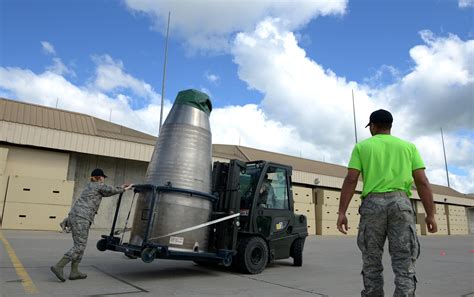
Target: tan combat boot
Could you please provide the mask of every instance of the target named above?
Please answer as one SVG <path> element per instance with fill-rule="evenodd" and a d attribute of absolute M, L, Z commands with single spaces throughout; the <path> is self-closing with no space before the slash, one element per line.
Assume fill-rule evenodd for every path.
<path fill-rule="evenodd" d="M 59 262 L 55 265 L 50 268 L 51 270 L 56 276 L 60 281 L 64 282 L 66 279 L 64 278 L 64 274 L 63 270 L 65 266 L 66 265 L 71 261 L 68 257 L 64 256 L 63 257 Z"/>
<path fill-rule="evenodd" d="M 78 265 L 79 267 L 80 260 L 73 260 L 72 263 L 71 268 L 71 272 L 69 278 L 70 280 L 85 279 L 87 276 L 87 274 L 81 273 L 78 269 Z"/>

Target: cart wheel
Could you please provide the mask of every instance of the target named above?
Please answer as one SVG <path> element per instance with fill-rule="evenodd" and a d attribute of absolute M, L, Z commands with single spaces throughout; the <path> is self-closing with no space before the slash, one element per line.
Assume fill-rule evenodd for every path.
<path fill-rule="evenodd" d="M 303 253 L 304 243 L 304 239 L 300 238 L 297 238 L 293 243 L 290 254 L 293 259 L 294 266 L 296 266 L 301 267 L 303 263 Z"/>
<path fill-rule="evenodd" d="M 148 263 L 152 263 L 155 258 L 156 249 L 152 248 L 146 248 L 142 250 L 141 254 L 141 258 L 143 262 Z"/>
<path fill-rule="evenodd" d="M 106 251 L 107 247 L 107 243 L 106 239 L 101 239 L 97 242 L 96 246 L 99 251 Z"/>
<path fill-rule="evenodd" d="M 266 242 L 262 238 L 254 236 L 242 239 L 238 246 L 236 258 L 235 263 L 239 270 L 245 273 L 252 274 L 258 274 L 262 272 L 265 268 L 268 262 L 268 257 L 269 253 L 268 248 Z"/>
<path fill-rule="evenodd" d="M 228 267 L 232 265 L 232 262 L 233 258 L 231 254 L 230 254 L 226 256 L 222 263 L 225 267 Z"/>

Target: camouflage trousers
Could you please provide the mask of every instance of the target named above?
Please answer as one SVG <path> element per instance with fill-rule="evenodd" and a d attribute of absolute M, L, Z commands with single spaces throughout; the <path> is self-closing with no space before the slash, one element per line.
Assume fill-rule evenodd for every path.
<path fill-rule="evenodd" d="M 361 293 L 362 297 L 366 296 L 375 297 L 384 296 L 384 287 L 382 258 L 385 241 L 388 236 L 389 248 L 393 271 L 395 275 L 395 284 L 396 288 L 393 296 L 399 297 L 406 296 L 415 296 L 416 285 L 415 268 L 415 262 L 420 253 L 420 246 L 416 233 L 415 214 L 409 199 L 404 192 L 370 193 L 363 201 L 359 211 L 361 216 L 357 241 L 358 246 L 362 253 L 363 265 L 362 273 L 364 289 Z"/>
<path fill-rule="evenodd" d="M 85 250 L 87 243 L 89 231 L 91 223 L 86 219 L 76 216 L 69 216 L 69 222 L 72 234 L 73 242 L 73 247 L 69 251 L 64 254 L 72 260 L 81 260 Z"/>

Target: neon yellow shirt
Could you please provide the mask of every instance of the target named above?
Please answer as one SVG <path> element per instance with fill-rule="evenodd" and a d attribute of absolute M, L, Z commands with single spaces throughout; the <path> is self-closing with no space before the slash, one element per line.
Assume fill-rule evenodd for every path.
<path fill-rule="evenodd" d="M 366 197 L 369 193 L 381 193 L 395 191 L 405 191 L 410 198 L 411 194 L 411 189 L 413 182 L 412 172 L 417 169 L 425 168 L 424 163 L 415 145 L 408 142 L 387 134 L 378 134 L 355 145 L 351 157 L 348 167 L 358 170 L 362 173 L 363 181 L 363 187 L 362 198 Z"/>

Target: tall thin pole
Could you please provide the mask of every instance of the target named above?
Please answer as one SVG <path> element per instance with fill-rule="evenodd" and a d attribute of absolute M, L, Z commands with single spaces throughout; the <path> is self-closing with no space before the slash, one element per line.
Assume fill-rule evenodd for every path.
<path fill-rule="evenodd" d="M 445 166 L 447 182 L 448 187 L 450 187 L 450 184 L 448 171 L 448 167 L 446 155 L 444 140 L 443 132 L 442 128 L 440 128 L 441 132 L 442 142 L 444 156 Z"/>
<path fill-rule="evenodd" d="M 59 99 L 57 96 L 56 105 L 56 110 L 58 107 Z"/>
<path fill-rule="evenodd" d="M 355 108 L 354 93 L 352 89 L 352 95 L 353 111 L 354 127 L 355 136 L 355 140 L 356 144 L 358 141 L 357 132 L 356 119 Z"/>
<path fill-rule="evenodd" d="M 110 109 L 109 118 L 109 122 L 111 122 L 112 112 L 112 108 Z"/>
<path fill-rule="evenodd" d="M 159 133 L 161 130 L 161 128 L 163 120 L 164 97 L 165 97 L 165 84 L 166 72 L 167 58 L 168 42 L 169 32 L 170 20 L 170 16 L 171 12 L 169 12 L 168 19 L 167 27 L 167 31 L 165 45 L 164 65 L 163 72 L 162 88 L 161 97 L 161 105 L 160 118 Z"/>

